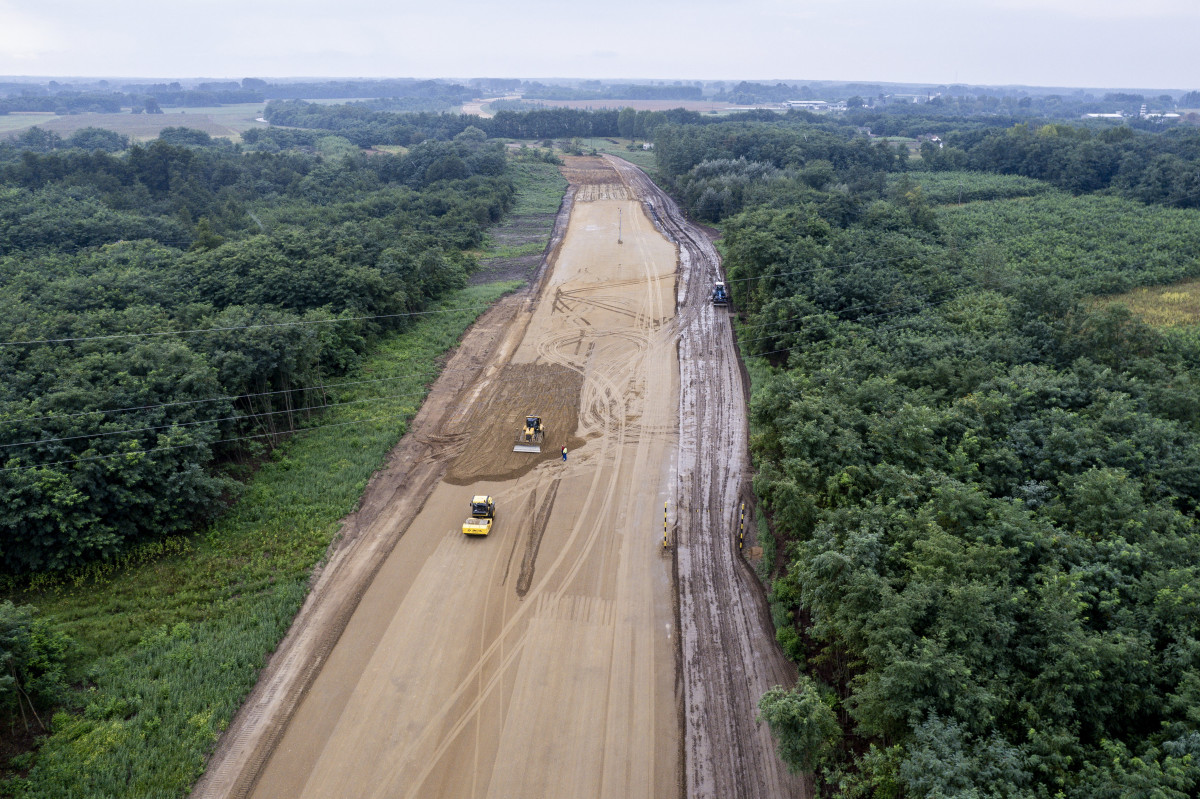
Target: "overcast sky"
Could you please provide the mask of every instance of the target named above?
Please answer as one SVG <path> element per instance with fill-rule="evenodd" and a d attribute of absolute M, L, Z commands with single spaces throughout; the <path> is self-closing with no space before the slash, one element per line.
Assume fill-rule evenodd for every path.
<path fill-rule="evenodd" d="M 790 79 L 1200 89 L 1200 0 L 721 0 L 610 0 L 606 2 L 461 0 L 202 0 L 0 0 L 0 75 L 55 76 L 263 78 L 296 76 L 657 78 L 662 79 Z"/>

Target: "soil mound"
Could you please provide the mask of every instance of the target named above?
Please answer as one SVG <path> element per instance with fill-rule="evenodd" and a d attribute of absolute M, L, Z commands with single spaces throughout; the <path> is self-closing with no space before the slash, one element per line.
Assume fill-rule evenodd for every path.
<path fill-rule="evenodd" d="M 477 400 L 466 425 L 469 437 L 462 453 L 451 465 L 444 480 L 452 485 L 467 485 L 484 480 L 504 480 L 516 478 L 528 472 L 541 462 L 559 458 L 563 445 L 572 450 L 584 442 L 575 436 L 583 375 L 564 366 L 543 364 L 508 364 L 493 379 L 488 392 Z M 541 454 L 517 453 L 512 450 L 529 414 L 541 415 L 546 432 Z"/>

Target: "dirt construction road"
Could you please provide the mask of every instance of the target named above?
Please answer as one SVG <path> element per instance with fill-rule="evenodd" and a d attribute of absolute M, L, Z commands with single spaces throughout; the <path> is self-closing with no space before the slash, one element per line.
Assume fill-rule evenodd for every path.
<path fill-rule="evenodd" d="M 780 766 L 752 705 L 763 689 L 790 677 L 771 636 L 762 599 L 732 543 L 730 522 L 745 486 L 744 396 L 727 322 L 705 302 L 716 256 L 639 171 L 617 160 L 573 159 L 563 171 L 572 183 L 551 265 L 535 291 L 508 299 L 480 320 L 466 338 L 385 471 L 372 483 L 294 626 L 218 748 L 195 797 L 549 797 L 802 796 L 804 787 Z M 498 514 L 491 535 L 470 538 L 459 531 L 471 494 L 495 496 Z M 549 429 L 540 457 L 510 451 L 525 414 L 540 413 Z M 671 525 L 671 549 L 662 544 L 664 502 Z"/>

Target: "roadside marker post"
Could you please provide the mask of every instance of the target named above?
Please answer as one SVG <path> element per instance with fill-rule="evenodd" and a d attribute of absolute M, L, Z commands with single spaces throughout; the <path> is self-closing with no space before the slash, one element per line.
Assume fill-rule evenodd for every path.
<path fill-rule="evenodd" d="M 740 507 L 739 522 L 739 551 L 744 547 L 744 527 L 745 507 L 745 503 L 743 502 Z"/>
<path fill-rule="evenodd" d="M 663 546 L 665 550 L 668 546 L 667 520 L 668 518 L 667 507 L 667 502 L 664 502 L 663 523 Z"/>

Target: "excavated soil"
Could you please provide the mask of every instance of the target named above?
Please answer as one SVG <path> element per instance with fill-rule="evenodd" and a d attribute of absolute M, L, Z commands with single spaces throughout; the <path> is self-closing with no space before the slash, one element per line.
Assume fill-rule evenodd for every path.
<path fill-rule="evenodd" d="M 483 480 L 500 481 L 521 477 L 542 463 L 560 459 L 563 445 L 572 451 L 585 442 L 573 434 L 577 427 L 579 402 L 583 381 L 579 372 L 573 369 L 542 364 L 510 364 L 503 367 L 494 384 L 497 390 L 471 404 L 471 413 L 465 428 L 470 431 L 464 450 L 450 467 L 444 479 L 447 483 L 464 486 Z M 528 414 L 541 415 L 545 432 L 541 454 L 513 452 L 513 447 Z"/>

